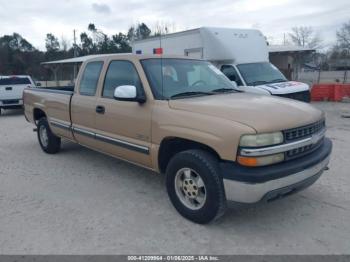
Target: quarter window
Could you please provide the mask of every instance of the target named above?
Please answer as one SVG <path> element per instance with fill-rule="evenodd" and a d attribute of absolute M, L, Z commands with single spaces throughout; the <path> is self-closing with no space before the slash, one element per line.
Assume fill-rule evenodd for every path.
<path fill-rule="evenodd" d="M 112 61 L 110 64 L 105 78 L 103 92 L 102 97 L 114 98 L 114 91 L 116 87 L 124 85 L 131 85 L 135 86 L 139 93 L 141 89 L 141 82 L 137 72 L 134 66 L 131 62 L 127 61 Z"/>
<path fill-rule="evenodd" d="M 86 65 L 81 81 L 80 86 L 80 93 L 81 95 L 94 96 L 96 92 L 98 82 L 102 68 L 103 64 L 103 62 L 91 62 Z"/>

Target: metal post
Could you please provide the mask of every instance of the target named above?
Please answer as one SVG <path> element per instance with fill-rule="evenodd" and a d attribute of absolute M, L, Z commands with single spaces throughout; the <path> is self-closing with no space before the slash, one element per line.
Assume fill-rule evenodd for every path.
<path fill-rule="evenodd" d="M 347 70 L 345 70 L 344 73 L 343 83 L 344 85 L 347 81 Z"/>
<path fill-rule="evenodd" d="M 318 76 L 317 82 L 319 85 L 320 81 L 321 71 L 321 66 L 319 67 Z"/>

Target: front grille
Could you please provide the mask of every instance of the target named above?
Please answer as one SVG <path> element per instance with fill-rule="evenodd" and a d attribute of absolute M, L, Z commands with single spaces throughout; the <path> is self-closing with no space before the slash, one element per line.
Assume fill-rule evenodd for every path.
<path fill-rule="evenodd" d="M 309 154 L 319 148 L 322 144 L 324 140 L 322 139 L 316 144 L 308 145 L 306 146 L 291 150 L 287 152 L 286 151 L 285 160 L 290 160 L 301 157 L 305 155 Z"/>
<path fill-rule="evenodd" d="M 284 131 L 285 141 L 288 142 L 289 142 L 293 141 L 312 136 L 312 135 L 317 133 L 324 129 L 325 127 L 325 121 L 324 119 L 322 120 L 317 122 L 306 126 L 295 128 Z"/>
<path fill-rule="evenodd" d="M 310 102 L 311 98 L 310 92 L 308 91 L 302 91 L 304 92 L 299 92 L 287 94 L 277 94 L 276 96 L 287 98 L 288 98 L 304 102 Z"/>
<path fill-rule="evenodd" d="M 287 130 L 283 131 L 286 143 L 288 143 L 303 139 L 311 136 L 320 132 L 325 129 L 325 119 L 323 119 L 319 121 L 312 124 L 300 127 Z M 304 156 L 305 155 L 309 154 L 319 148 L 322 144 L 324 140 L 322 138 L 317 144 L 313 144 L 302 147 L 288 151 L 285 155 L 286 160 L 289 160 Z"/>

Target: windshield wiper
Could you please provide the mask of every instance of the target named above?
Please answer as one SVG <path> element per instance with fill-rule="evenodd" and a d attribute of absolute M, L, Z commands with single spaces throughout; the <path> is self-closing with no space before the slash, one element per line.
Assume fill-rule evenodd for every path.
<path fill-rule="evenodd" d="M 283 82 L 287 82 L 287 80 L 281 78 L 279 79 L 275 79 L 268 82 L 270 83 L 274 83 Z"/>
<path fill-rule="evenodd" d="M 212 90 L 212 92 L 217 93 L 221 93 L 234 92 L 238 92 L 238 91 L 237 89 L 229 88 L 220 88 Z"/>
<path fill-rule="evenodd" d="M 211 92 L 195 91 L 187 91 L 189 92 L 184 92 L 176 94 L 170 97 L 171 99 L 176 98 L 191 96 L 204 95 L 213 95 L 213 93 Z"/>
<path fill-rule="evenodd" d="M 270 82 L 259 80 L 261 81 L 257 81 L 250 83 L 250 85 L 255 86 L 256 85 L 260 85 L 269 83 Z"/>

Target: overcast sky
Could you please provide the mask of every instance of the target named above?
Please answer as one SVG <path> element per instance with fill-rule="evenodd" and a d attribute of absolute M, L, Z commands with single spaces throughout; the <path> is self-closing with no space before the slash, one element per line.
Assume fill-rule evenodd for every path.
<path fill-rule="evenodd" d="M 335 31 L 345 22 L 350 21 L 350 0 L 274 0 L 185 0 L 105 0 L 101 1 L 97 0 L 32 0 L 28 1 L 10 0 L 0 0 L 0 36 L 15 32 L 19 33 L 35 46 L 40 49 L 44 49 L 46 33 L 53 33 L 59 38 L 64 38 L 72 43 L 73 38 L 73 29 L 77 30 L 79 34 L 87 29 L 88 23 L 93 23 L 109 35 L 119 32 L 126 32 L 129 27 L 138 22 L 145 22 L 149 27 L 153 27 L 159 21 L 174 25 L 178 31 L 203 26 L 234 27 L 239 28 L 258 28 L 274 43 L 282 43 L 284 33 L 288 32 L 292 26 L 312 26 L 320 35 L 328 46 L 335 40 Z"/>

